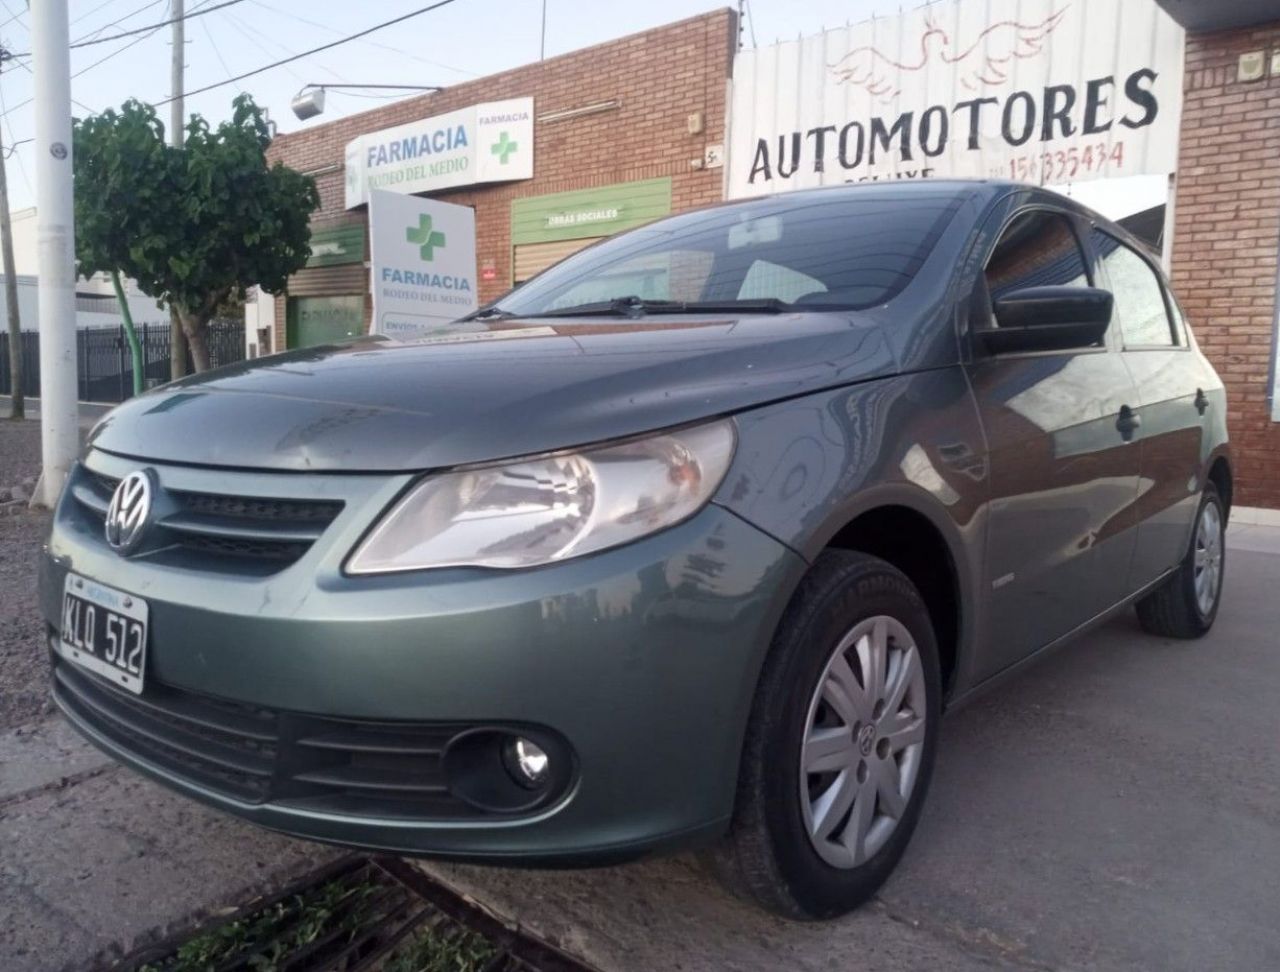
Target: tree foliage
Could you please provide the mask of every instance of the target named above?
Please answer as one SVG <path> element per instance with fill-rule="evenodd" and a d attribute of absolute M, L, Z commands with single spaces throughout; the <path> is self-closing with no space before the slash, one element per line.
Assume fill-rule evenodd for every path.
<path fill-rule="evenodd" d="M 220 305 L 243 298 L 247 289 L 256 285 L 270 294 L 283 291 L 288 277 L 304 265 L 310 253 L 309 215 L 320 204 L 313 179 L 277 163 L 269 166 L 265 153 L 271 137 L 263 114 L 247 94 L 234 100 L 232 118 L 212 129 L 200 115 L 193 115 L 186 127 L 186 144 L 181 150 L 166 144 L 164 127 L 153 108 L 135 100 L 76 123 L 74 133 L 76 248 L 80 274 L 115 270 L 135 279 L 143 292 L 177 309 L 197 370 L 208 368 L 206 326 Z"/>

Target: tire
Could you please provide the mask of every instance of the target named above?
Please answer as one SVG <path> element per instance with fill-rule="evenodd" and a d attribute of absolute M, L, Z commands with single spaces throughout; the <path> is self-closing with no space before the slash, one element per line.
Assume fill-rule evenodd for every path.
<path fill-rule="evenodd" d="M 1225 566 L 1225 539 L 1226 511 L 1218 490 L 1212 483 L 1207 483 L 1202 497 L 1192 532 L 1190 548 L 1178 568 L 1161 587 L 1136 603 L 1136 610 L 1140 624 L 1147 633 L 1169 638 L 1194 639 L 1204 636 L 1212 627 L 1220 605 Z M 1207 598 L 1197 581 L 1202 578 L 1212 587 Z"/>
<path fill-rule="evenodd" d="M 928 611 L 918 591 L 903 574 L 883 560 L 857 553 L 827 550 L 807 574 L 783 616 L 760 677 L 745 740 L 734 812 L 728 835 L 711 854 L 713 869 L 730 891 L 784 917 L 800 920 L 829 919 L 850 911 L 871 897 L 894 869 L 915 828 L 933 770 L 941 701 L 938 651 Z M 876 654 L 877 641 L 886 645 L 881 661 L 885 686 L 880 706 L 892 687 L 907 682 L 900 705 L 872 716 L 871 725 L 843 718 L 828 698 L 839 699 L 839 679 L 857 676 L 839 710 L 867 712 L 863 658 Z M 843 805 L 841 786 L 853 785 L 857 791 L 843 819 L 821 809 Z M 817 769 L 833 758 L 843 768 L 801 775 L 802 758 Z M 872 822 L 863 841 L 852 828 L 868 806 Z M 851 637 L 856 641 L 841 651 L 849 670 L 836 669 L 835 655 Z M 896 753 L 885 751 L 909 739 L 917 740 Z M 839 745 L 838 753 L 817 747 Z"/>

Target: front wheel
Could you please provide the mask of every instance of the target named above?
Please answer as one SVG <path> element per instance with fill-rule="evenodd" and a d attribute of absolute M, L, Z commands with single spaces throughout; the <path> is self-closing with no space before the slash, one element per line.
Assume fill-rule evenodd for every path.
<path fill-rule="evenodd" d="M 734 891 L 785 917 L 817 920 L 845 913 L 868 899 L 891 873 L 914 831 L 932 770 L 940 708 L 940 680 L 937 648 L 927 608 L 911 581 L 888 563 L 863 554 L 828 550 L 806 576 L 779 626 L 759 683 L 744 748 L 737 801 L 730 833 L 712 858 L 723 881 Z"/>
<path fill-rule="evenodd" d="M 1225 509 L 1217 488 L 1211 482 L 1205 488 L 1197 514 L 1190 548 L 1180 566 L 1161 587 L 1138 602 L 1136 608 L 1141 626 L 1149 633 L 1165 637 L 1192 639 L 1202 637 L 1212 627 L 1220 605 L 1225 566 Z"/>

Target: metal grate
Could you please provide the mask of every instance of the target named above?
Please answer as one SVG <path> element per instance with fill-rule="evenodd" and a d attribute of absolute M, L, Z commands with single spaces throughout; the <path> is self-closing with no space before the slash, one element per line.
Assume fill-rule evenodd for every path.
<path fill-rule="evenodd" d="M 241 800 L 351 816 L 368 816 L 424 821 L 480 818 L 486 814 L 449 791 L 442 762 L 444 750 L 454 737 L 475 727 L 468 723 L 420 723 L 343 720 L 254 707 L 172 688 L 151 679 L 140 697 L 54 657 L 54 698 L 72 717 L 102 733 L 124 749 L 135 752 L 181 777 Z"/>
<path fill-rule="evenodd" d="M 228 703 L 200 702 L 182 698 L 183 693 L 168 693 L 150 686 L 147 699 L 124 692 L 59 660 L 54 663 L 54 698 L 64 709 L 118 743 L 192 780 L 245 801 L 262 802 L 268 797 L 278 750 L 278 720 L 274 714 Z"/>
<path fill-rule="evenodd" d="M 344 857 L 293 882 L 268 897 L 256 899 L 215 924 L 186 931 L 129 954 L 115 966 L 116 972 L 183 972 L 192 967 L 182 954 L 202 954 L 200 968 L 223 972 L 248 972 L 267 968 L 281 972 L 380 972 L 388 968 L 412 968 L 415 950 L 435 951 L 452 947 L 467 951 L 468 961 L 452 965 L 487 972 L 594 972 L 588 965 L 519 929 L 511 928 L 405 862 L 394 858 Z"/>
<path fill-rule="evenodd" d="M 206 493 L 171 491 L 172 495 L 191 512 L 208 515 L 291 523 L 321 523 L 326 525 L 334 519 L 344 506 L 341 501 L 288 500 L 234 496 Z"/>

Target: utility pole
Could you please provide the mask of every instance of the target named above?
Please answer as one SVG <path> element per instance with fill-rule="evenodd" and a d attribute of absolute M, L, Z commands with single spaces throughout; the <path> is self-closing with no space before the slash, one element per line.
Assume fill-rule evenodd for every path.
<path fill-rule="evenodd" d="M 35 145 L 37 196 L 38 289 L 40 345 L 42 468 L 39 497 L 49 508 L 54 505 L 80 448 L 77 391 L 74 230 L 70 62 L 67 0 L 42 0 L 30 6 L 35 100 Z"/>
<path fill-rule="evenodd" d="M 184 117 L 185 17 L 184 0 L 172 0 L 171 7 L 173 19 L 172 34 L 171 88 L 170 117 L 170 145 L 181 150 L 184 145 Z M 170 344 L 170 377 L 175 380 L 186 375 L 187 342 L 178 310 L 171 305 Z"/>
<path fill-rule="evenodd" d="M 4 151 L 2 133 L 0 133 L 0 259 L 2 259 L 5 282 L 9 345 L 11 401 L 10 418 L 15 420 L 24 419 L 25 413 L 22 379 L 22 337 L 12 241 L 6 170 L 7 157 Z M 0 46 L 0 69 L 9 57 L 9 52 Z"/>

